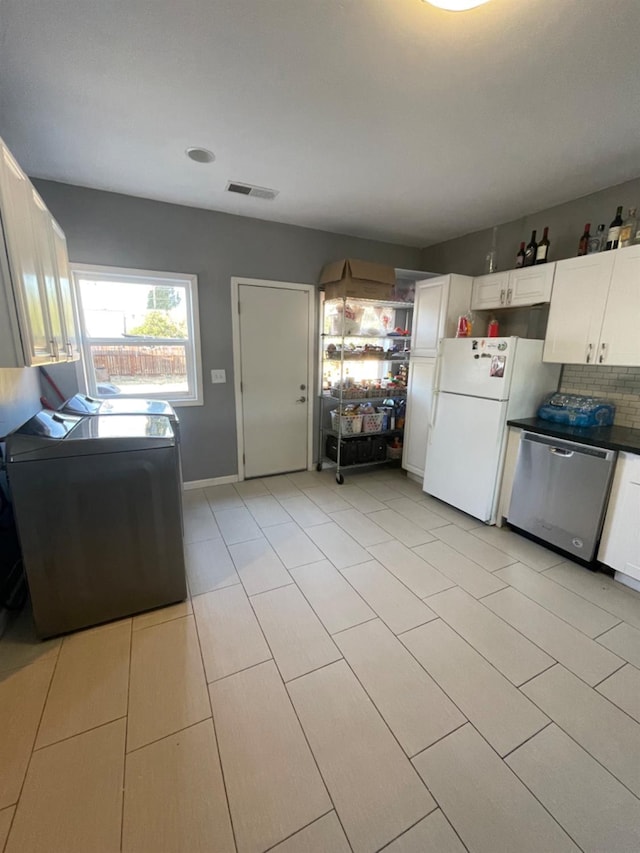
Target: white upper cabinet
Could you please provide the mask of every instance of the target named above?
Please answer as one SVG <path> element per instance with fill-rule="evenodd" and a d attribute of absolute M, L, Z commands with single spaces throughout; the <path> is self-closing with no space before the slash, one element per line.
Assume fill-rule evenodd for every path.
<path fill-rule="evenodd" d="M 606 364 L 614 366 L 640 366 L 640 336 L 638 332 L 638 319 L 640 315 L 640 246 L 628 248 L 557 262 L 543 357 L 544 361 L 580 364 Z"/>
<path fill-rule="evenodd" d="M 469 312 L 471 293 L 472 279 L 466 276 L 452 274 L 429 279 L 416 283 L 411 348 L 411 357 L 424 357 L 431 358 L 437 356 L 439 338 L 455 336 L 458 315 Z"/>
<path fill-rule="evenodd" d="M 554 277 L 555 263 L 547 263 L 530 267 L 490 274 L 474 278 L 471 310 L 485 310 L 509 307 L 529 306 L 550 301 Z"/>
<path fill-rule="evenodd" d="M 0 215 L 1 229 L 0 251 L 5 255 L 1 262 L 0 301 L 7 309 L 0 339 L 0 367 L 16 367 L 40 365 L 78 357 L 75 317 L 64 235 L 54 223 L 49 212 L 30 182 L 9 151 L 0 139 Z"/>

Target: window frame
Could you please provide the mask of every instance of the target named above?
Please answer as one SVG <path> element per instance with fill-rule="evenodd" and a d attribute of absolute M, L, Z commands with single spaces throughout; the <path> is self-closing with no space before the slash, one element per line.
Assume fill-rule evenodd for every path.
<path fill-rule="evenodd" d="M 123 393 L 112 396 L 122 399 L 142 396 L 146 398 L 166 400 L 176 407 L 204 405 L 197 275 L 69 262 L 70 269 L 77 306 L 82 357 L 78 363 L 77 375 L 83 392 L 91 396 L 98 396 L 95 372 L 92 368 L 90 345 L 123 346 L 123 338 L 91 337 L 87 335 L 81 294 L 80 279 L 92 276 L 119 281 L 126 280 L 153 286 L 178 286 L 184 289 L 189 336 L 186 341 L 182 339 L 145 338 L 138 341 L 128 341 L 127 346 L 142 347 L 161 342 L 167 344 L 178 343 L 185 346 L 187 370 L 188 396 L 177 396 L 182 392 L 162 393 L 146 392 L 142 395 L 133 393 Z"/>

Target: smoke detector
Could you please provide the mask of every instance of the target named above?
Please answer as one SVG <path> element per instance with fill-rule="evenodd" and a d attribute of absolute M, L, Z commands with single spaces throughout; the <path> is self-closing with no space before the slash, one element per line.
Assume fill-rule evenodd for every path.
<path fill-rule="evenodd" d="M 235 181 L 229 181 L 225 189 L 229 192 L 266 200 L 274 200 L 279 193 L 279 191 L 267 188 Z"/>
<path fill-rule="evenodd" d="M 191 147 L 186 149 L 186 155 L 195 162 L 202 163 L 209 163 L 214 161 L 215 157 L 214 153 L 207 149 L 199 147 Z"/>

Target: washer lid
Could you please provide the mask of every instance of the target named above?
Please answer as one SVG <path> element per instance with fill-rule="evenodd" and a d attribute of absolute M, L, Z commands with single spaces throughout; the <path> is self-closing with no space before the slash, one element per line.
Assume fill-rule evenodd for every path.
<path fill-rule="evenodd" d="M 61 407 L 61 411 L 84 415 L 109 415 L 148 414 L 165 415 L 177 421 L 177 415 L 172 405 L 168 402 L 163 400 L 136 398 L 137 397 L 95 398 L 78 393 L 66 401 Z"/>

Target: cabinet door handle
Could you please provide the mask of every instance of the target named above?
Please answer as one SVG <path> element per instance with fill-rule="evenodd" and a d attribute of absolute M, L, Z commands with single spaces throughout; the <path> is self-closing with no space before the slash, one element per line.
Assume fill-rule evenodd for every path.
<path fill-rule="evenodd" d="M 66 346 L 68 359 L 73 361 L 73 349 L 72 345 L 70 341 L 67 341 Z"/>
<path fill-rule="evenodd" d="M 586 358 L 586 363 L 589 364 L 591 360 L 592 355 L 593 345 L 592 343 L 589 343 L 587 347 Z"/>
<path fill-rule="evenodd" d="M 59 350 L 58 345 L 56 339 L 52 338 L 50 341 L 52 351 L 52 355 L 55 360 L 59 360 Z"/>
<path fill-rule="evenodd" d="M 607 344 L 602 342 L 601 347 L 601 352 L 598 359 L 600 364 L 604 362 L 606 355 L 606 350 Z"/>
<path fill-rule="evenodd" d="M 507 291 L 507 295 L 506 302 L 507 304 L 511 304 L 512 296 L 512 290 L 510 287 Z"/>
<path fill-rule="evenodd" d="M 500 303 L 501 305 L 505 304 L 505 289 L 502 289 L 500 293 Z"/>

